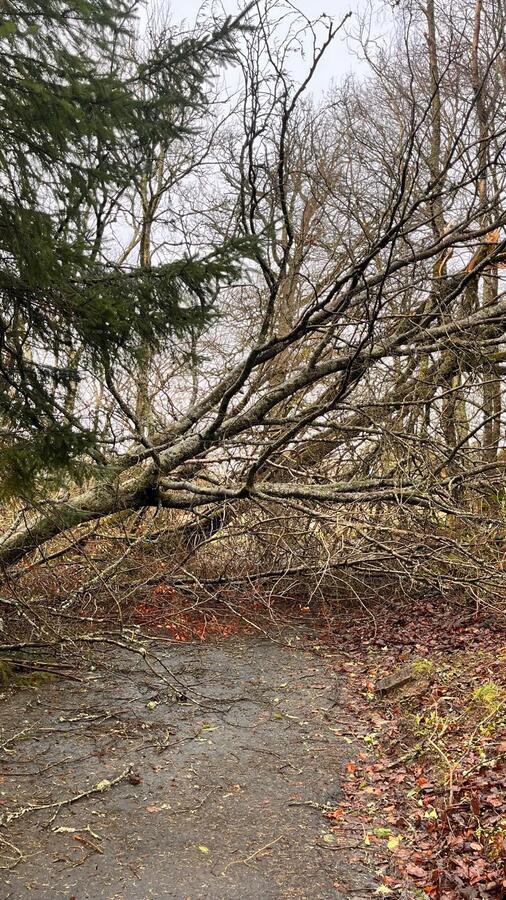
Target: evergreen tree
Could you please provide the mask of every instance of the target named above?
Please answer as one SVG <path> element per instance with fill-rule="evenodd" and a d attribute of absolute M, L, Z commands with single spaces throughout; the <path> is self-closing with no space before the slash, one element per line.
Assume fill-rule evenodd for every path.
<path fill-rule="evenodd" d="M 232 245 L 217 248 L 208 258 L 175 260 L 166 265 L 135 270 L 105 264 L 102 249 L 107 208 L 129 189 L 150 149 L 177 139 L 188 139 L 182 113 L 189 105 L 205 109 L 208 73 L 232 54 L 236 23 L 226 22 L 219 32 L 178 41 L 166 33 L 145 63 L 135 63 L 128 51 L 133 23 L 130 6 L 120 0 L 8 0 L 2 5 L 0 25 L 0 100 L 2 123 L 0 134 L 0 488 L 3 494 L 27 491 L 40 474 L 66 469 L 86 451 L 97 456 L 89 423 L 77 422 L 65 401 L 79 377 L 73 362 L 77 359 L 94 371 L 107 359 L 110 373 L 117 358 L 134 357 L 140 346 L 157 345 L 169 333 L 193 327 L 205 318 L 218 284 L 235 276 L 242 248 Z"/>

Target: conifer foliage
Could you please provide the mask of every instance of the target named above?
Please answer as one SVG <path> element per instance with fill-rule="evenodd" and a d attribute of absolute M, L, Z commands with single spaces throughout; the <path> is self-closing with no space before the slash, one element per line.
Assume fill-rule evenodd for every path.
<path fill-rule="evenodd" d="M 138 270 L 111 262 L 106 250 L 108 222 L 114 221 L 116 203 L 135 181 L 145 155 L 174 140 L 192 140 L 185 126 L 184 109 L 206 109 L 208 76 L 233 53 L 234 23 L 229 21 L 213 33 L 177 40 L 167 31 L 147 58 L 137 63 L 131 51 L 134 22 L 131 5 L 115 0 L 7 0 L 0 8 L 0 99 L 2 126 L 0 140 L 0 466 L 3 494 L 25 492 L 39 474 L 68 468 L 85 448 L 94 455 L 94 434 L 89 422 L 76 420 L 68 400 L 79 378 L 78 364 L 94 372 L 106 363 L 110 374 L 115 362 L 188 327 L 194 327 L 208 315 L 219 284 L 235 276 L 241 252 L 235 244 L 218 247 L 205 259 L 184 258 Z"/>

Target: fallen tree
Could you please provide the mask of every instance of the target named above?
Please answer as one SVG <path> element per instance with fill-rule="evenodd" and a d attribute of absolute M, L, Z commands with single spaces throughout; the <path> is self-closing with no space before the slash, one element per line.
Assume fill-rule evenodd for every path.
<path fill-rule="evenodd" d="M 214 130 L 204 160 L 217 168 L 216 192 L 184 212 L 184 236 L 204 228 L 253 247 L 241 281 L 219 291 L 220 319 L 193 332 L 187 342 L 142 355 L 146 367 L 140 379 L 125 368 L 121 379 L 112 378 L 105 362 L 97 418 L 102 432 L 101 457 L 86 474 L 87 487 L 28 507 L 0 542 L 0 561 L 5 568 L 69 529 L 124 511 L 150 507 L 185 511 L 185 529 L 207 523 L 206 538 L 221 530 L 245 504 L 298 504 L 307 516 L 331 505 L 359 516 L 380 507 L 387 519 L 405 506 L 425 509 L 431 522 L 500 525 L 503 515 L 503 404 L 500 384 L 506 314 L 501 272 L 506 258 L 501 161 L 506 135 L 504 113 L 494 91 L 502 80 L 503 31 L 494 6 L 474 9 L 473 29 L 458 33 L 440 20 L 436 72 L 433 42 L 434 6 L 397 20 L 404 48 L 364 48 L 373 74 L 361 83 L 349 82 L 317 106 L 305 96 L 320 60 L 341 30 L 325 19 L 313 24 L 296 16 L 280 23 L 275 2 L 245 36 L 237 54 L 245 90 L 229 131 Z M 140 197 L 161 196 L 164 165 L 172 192 L 188 175 L 188 159 L 174 177 L 175 161 L 164 156 L 147 166 Z M 159 207 L 137 206 L 140 219 L 127 252 L 134 252 L 142 235 L 156 247 L 156 230 L 167 227 Z M 284 63 L 299 40 L 299 27 L 314 44 L 306 77 L 295 83 Z M 74 397 L 72 416 L 88 415 L 86 378 Z M 202 176 L 195 159 L 190 166 L 191 190 Z M 127 450 L 120 451 L 120 433 L 126 434 Z M 277 29 L 283 27 L 283 40 L 276 45 Z M 426 42 L 423 17 L 432 37 Z M 482 96 L 492 97 L 485 111 Z"/>

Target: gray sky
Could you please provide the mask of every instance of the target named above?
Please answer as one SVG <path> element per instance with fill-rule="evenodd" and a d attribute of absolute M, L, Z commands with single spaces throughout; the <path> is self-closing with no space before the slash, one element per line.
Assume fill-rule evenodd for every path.
<path fill-rule="evenodd" d="M 343 33 L 343 38 L 337 37 L 334 43 L 328 50 L 316 74 L 313 84 L 313 92 L 316 94 L 326 89 L 332 79 L 339 81 L 343 75 L 359 68 L 360 64 L 356 57 L 349 50 Z M 329 15 L 335 22 L 339 22 L 348 11 L 355 12 L 359 5 L 359 0 L 296 0 L 294 5 L 310 18 L 316 18 L 323 13 Z M 171 21 L 178 22 L 185 20 L 189 23 L 194 23 L 199 10 L 203 5 L 202 0 L 168 0 L 167 4 L 170 11 Z M 239 4 L 236 0 L 222 0 L 222 4 L 226 12 L 230 14 L 237 12 Z"/>

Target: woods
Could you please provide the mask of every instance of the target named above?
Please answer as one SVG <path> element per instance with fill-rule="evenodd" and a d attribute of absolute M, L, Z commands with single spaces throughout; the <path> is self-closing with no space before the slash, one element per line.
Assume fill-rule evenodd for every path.
<path fill-rule="evenodd" d="M 145 655 L 139 626 L 161 626 L 176 640 L 245 627 L 265 632 L 295 615 L 324 621 L 334 637 L 355 608 L 375 632 L 400 604 L 399 622 L 418 616 L 419 603 L 467 617 L 492 617 L 499 632 L 505 621 L 505 512 L 506 214 L 504 209 L 506 120 L 505 12 L 501 0 L 375 2 L 312 17 L 283 0 L 254 0 L 227 17 L 214 5 L 203 7 L 194 25 L 178 24 L 164 4 L 143 9 L 101 0 L 13 2 L 1 7 L 0 101 L 2 105 L 0 233 L 0 454 L 2 521 L 0 544 L 3 655 L 34 647 L 49 667 L 107 641 Z M 317 89 L 320 70 L 348 46 L 355 70 Z"/>
<path fill-rule="evenodd" d="M 370 71 L 361 81 L 351 77 L 316 103 L 308 91 L 319 62 L 348 23 L 304 22 L 295 15 L 278 23 L 275 5 L 258 16 L 236 44 L 238 96 L 226 101 L 200 85 L 204 75 L 163 31 L 150 37 L 156 55 L 179 52 L 182 84 L 169 128 L 140 143 L 121 186 L 92 185 L 98 197 L 79 204 L 80 228 L 93 257 L 75 261 L 82 298 L 50 292 L 63 307 L 38 322 L 36 298 L 24 302 L 5 289 L 5 369 L 5 403 L 16 420 L 15 436 L 4 437 L 6 480 L 31 478 L 40 441 L 83 471 L 84 492 L 70 487 L 63 499 L 53 493 L 49 509 L 4 537 L 0 554 L 6 566 L 67 528 L 125 509 L 152 507 L 187 510 L 196 525 L 226 506 L 226 516 L 280 500 L 307 504 L 305 515 L 327 515 L 326 504 L 375 520 L 379 504 L 401 518 L 415 516 L 417 532 L 428 522 L 439 535 L 437 555 L 457 554 L 465 570 L 476 551 L 470 534 L 502 526 L 502 461 L 501 454 L 503 300 L 500 281 L 505 249 L 502 226 L 503 77 L 500 9 L 475 7 L 459 29 L 441 18 L 437 34 L 435 8 L 398 10 L 391 24 L 397 36 L 391 48 L 373 46 L 362 32 L 356 36 Z M 301 26 L 313 48 L 298 82 L 285 63 L 300 41 Z M 45 485 L 51 456 L 46 454 L 37 497 L 49 501 Z M 207 40 L 211 57 L 224 52 L 220 36 Z M 70 253 L 84 240 L 68 225 Z M 180 109 L 196 85 L 203 96 Z M 53 341 L 40 331 L 54 326 Z M 73 166 L 70 148 L 62 165 Z"/>

